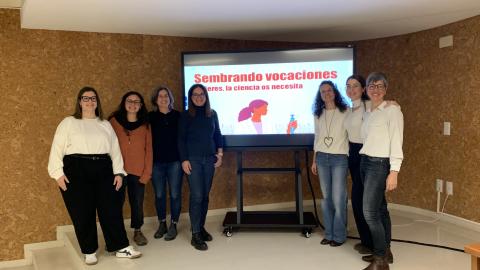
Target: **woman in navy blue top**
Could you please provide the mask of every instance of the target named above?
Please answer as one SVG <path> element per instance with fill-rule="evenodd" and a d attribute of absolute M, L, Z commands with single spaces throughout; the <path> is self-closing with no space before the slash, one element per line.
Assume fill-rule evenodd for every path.
<path fill-rule="evenodd" d="M 188 92 L 188 110 L 182 112 L 179 122 L 178 139 L 178 144 L 180 159 L 182 163 L 182 169 L 187 175 L 190 188 L 190 199 L 189 212 L 192 229 L 192 238 L 191 243 L 197 250 L 207 250 L 208 247 L 205 241 L 212 241 L 212 236 L 204 229 L 208 208 L 209 198 L 209 194 L 212 184 L 215 168 L 221 166 L 223 154 L 223 141 L 216 112 L 211 109 L 207 90 L 205 86 L 201 84 L 193 84 Z"/>

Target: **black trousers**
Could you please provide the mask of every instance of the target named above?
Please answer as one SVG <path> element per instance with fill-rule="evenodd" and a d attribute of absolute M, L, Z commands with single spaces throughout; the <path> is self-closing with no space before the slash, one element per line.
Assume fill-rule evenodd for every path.
<path fill-rule="evenodd" d="M 128 197 L 131 210 L 131 223 L 130 227 L 136 229 L 140 229 L 144 223 L 144 214 L 143 209 L 144 195 L 145 185 L 139 181 L 140 177 L 135 175 L 129 174 L 124 179 L 124 183 L 123 183 L 126 188 L 128 192 Z"/>
<path fill-rule="evenodd" d="M 124 226 L 122 208 L 124 195 L 124 190 L 116 191 L 113 182 L 114 178 L 111 158 L 107 155 L 86 155 L 75 154 L 65 156 L 63 160 L 64 164 L 64 172 L 70 183 L 67 183 L 67 191 L 61 191 L 65 204 L 74 226 L 75 231 L 82 253 L 89 254 L 96 252 L 98 245 L 96 219 L 96 214 L 98 211 L 98 216 L 106 244 L 107 251 L 112 252 L 127 247 L 129 243 Z"/>
<path fill-rule="evenodd" d="M 357 229 L 362 244 L 367 247 L 373 250 L 373 246 L 371 233 L 367 223 L 364 216 L 363 209 L 363 202 L 364 186 L 361 179 L 360 168 L 360 162 L 361 158 L 359 152 L 363 145 L 357 143 L 353 143 L 349 142 L 349 168 L 352 181 L 351 198 L 352 208 Z"/>

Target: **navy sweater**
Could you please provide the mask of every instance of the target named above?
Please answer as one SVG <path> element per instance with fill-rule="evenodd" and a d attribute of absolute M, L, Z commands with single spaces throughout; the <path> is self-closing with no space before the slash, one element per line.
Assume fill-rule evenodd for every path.
<path fill-rule="evenodd" d="M 205 107 L 196 107 L 196 115 L 192 117 L 188 113 L 187 111 L 182 112 L 179 120 L 178 139 L 178 148 L 181 162 L 188 160 L 194 157 L 202 157 L 216 154 L 218 148 L 223 148 L 223 140 L 219 125 L 218 117 L 215 111 L 213 109 L 210 117 L 205 116 Z"/>
<path fill-rule="evenodd" d="M 178 121 L 181 113 L 175 110 L 172 110 L 166 114 L 162 113 L 159 111 L 153 111 L 149 113 L 149 119 L 151 127 L 152 135 L 153 154 L 153 158 L 154 162 L 166 163 L 169 162 L 179 161 L 179 157 L 177 143 L 178 133 Z"/>

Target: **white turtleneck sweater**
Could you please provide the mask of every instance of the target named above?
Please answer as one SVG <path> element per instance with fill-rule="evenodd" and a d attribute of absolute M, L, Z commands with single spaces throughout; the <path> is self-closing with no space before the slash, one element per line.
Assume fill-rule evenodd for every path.
<path fill-rule="evenodd" d="M 349 108 L 345 120 L 344 124 L 346 131 L 347 129 L 348 137 L 349 141 L 353 143 L 363 144 L 363 139 L 361 135 L 361 130 L 362 122 L 364 117 L 364 113 L 369 109 L 371 105 L 371 101 L 363 101 L 359 99 L 352 102 L 352 108 Z"/>

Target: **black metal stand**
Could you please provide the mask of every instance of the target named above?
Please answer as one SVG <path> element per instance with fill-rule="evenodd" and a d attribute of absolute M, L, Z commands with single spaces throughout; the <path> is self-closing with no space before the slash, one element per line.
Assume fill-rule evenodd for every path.
<path fill-rule="evenodd" d="M 223 222 L 224 232 L 227 237 L 232 236 L 234 228 L 300 228 L 305 237 L 310 237 L 312 231 L 317 225 L 313 213 L 309 212 L 304 213 L 303 206 L 303 196 L 301 174 L 299 158 L 299 151 L 294 151 L 294 159 L 295 167 L 291 168 L 244 168 L 242 161 L 242 151 L 237 151 L 237 212 L 228 212 Z M 243 173 L 293 173 L 295 174 L 296 211 L 243 211 Z"/>

